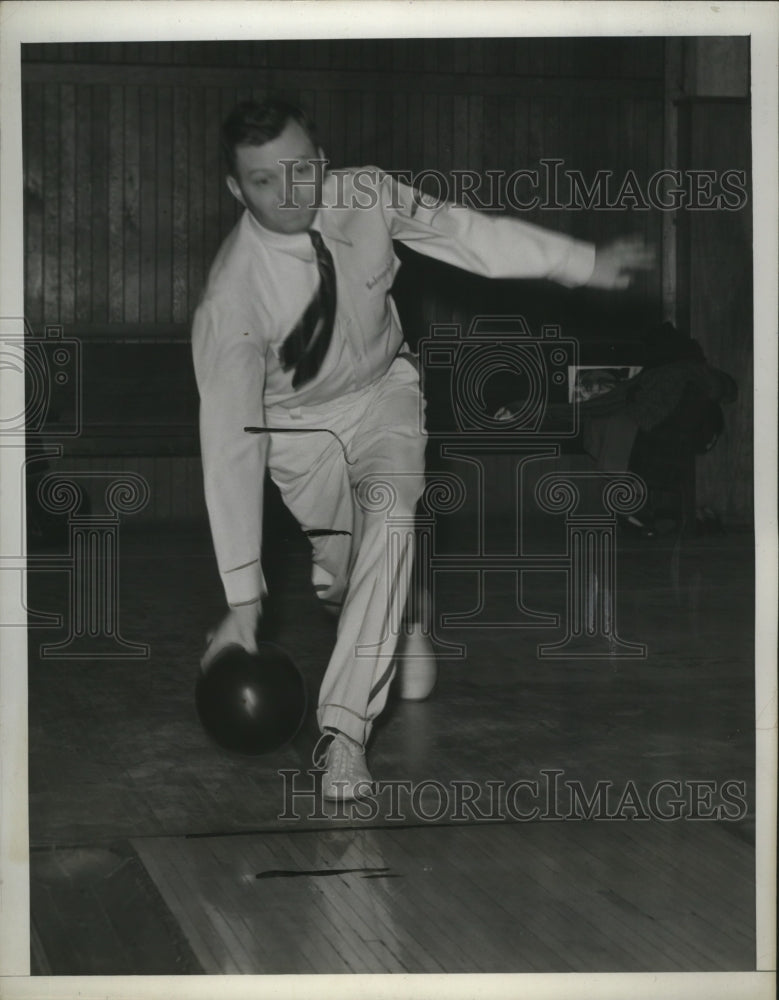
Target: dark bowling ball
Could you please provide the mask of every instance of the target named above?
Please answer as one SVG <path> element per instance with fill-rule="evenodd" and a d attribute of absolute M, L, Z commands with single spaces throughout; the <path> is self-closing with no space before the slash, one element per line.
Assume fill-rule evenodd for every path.
<path fill-rule="evenodd" d="M 304 719 L 307 702 L 305 682 L 294 662 L 281 648 L 268 642 L 259 644 L 259 653 L 251 654 L 237 646 L 229 647 L 219 654 L 205 672 L 201 670 L 196 683 L 195 702 L 201 724 L 216 743 L 228 750 L 250 755 L 257 755 L 273 751 L 291 740 L 296 734 Z"/>

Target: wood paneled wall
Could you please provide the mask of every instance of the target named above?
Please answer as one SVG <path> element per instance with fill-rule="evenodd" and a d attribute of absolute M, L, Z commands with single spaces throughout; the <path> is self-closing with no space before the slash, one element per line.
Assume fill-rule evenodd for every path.
<path fill-rule="evenodd" d="M 697 496 L 699 505 L 714 508 L 729 524 L 748 525 L 753 523 L 754 436 L 752 203 L 750 198 L 739 211 L 705 211 L 683 213 L 679 227 L 679 253 L 680 322 L 701 345 L 710 364 L 728 372 L 738 383 L 738 400 L 723 406 L 725 431 L 713 450 L 697 461 Z M 692 98 L 680 103 L 680 160 L 683 168 L 719 171 L 742 170 L 748 179 L 751 175 L 750 102 L 745 98 Z"/>
<path fill-rule="evenodd" d="M 558 158 L 590 180 L 604 168 L 618 180 L 632 169 L 642 185 L 655 170 L 676 165 L 662 160 L 677 124 L 664 101 L 664 40 L 559 38 L 75 44 L 23 45 L 23 135 L 25 219 L 26 315 L 36 329 L 52 323 L 81 338 L 187 340 L 190 319 L 212 256 L 237 217 L 238 207 L 226 189 L 218 145 L 218 125 L 237 99 L 274 91 L 306 104 L 317 123 L 322 142 L 335 166 L 373 163 L 397 171 L 476 169 L 481 172 L 539 168 L 541 158 Z M 679 256 L 679 323 L 701 341 L 711 361 L 737 377 L 741 393 L 738 403 L 726 409 L 727 433 L 711 455 L 699 462 L 699 496 L 738 524 L 752 522 L 751 240 L 749 206 L 739 213 L 681 213 Z M 410 256 L 398 293 L 418 337 L 432 320 L 467 323 L 475 311 L 532 312 L 528 283 L 483 283 Z M 681 166 L 720 167 L 749 166 L 747 105 L 725 104 L 682 113 Z M 593 240 L 632 231 L 644 232 L 664 251 L 662 220 L 658 211 L 580 211 L 539 209 L 522 217 Z M 192 513 L 188 483 L 196 457 L 151 457 L 143 471 L 154 478 L 153 510 L 161 517 Z M 645 326 L 661 317 L 660 269 L 615 320 L 617 329 Z M 587 302 L 547 289 L 541 301 L 544 321 L 580 324 Z M 717 48 L 748 63 L 745 39 L 719 39 Z M 604 321 L 602 302 L 591 308 L 590 327 Z M 105 459 L 80 459 L 91 467 Z"/>
<path fill-rule="evenodd" d="M 237 206 L 226 189 L 218 146 L 218 125 L 237 99 L 275 91 L 302 102 L 313 113 L 323 144 L 335 166 L 375 163 L 391 171 L 537 169 L 542 158 L 558 158 L 590 179 L 602 168 L 620 178 L 631 168 L 642 181 L 663 165 L 663 48 L 659 39 L 436 39 L 432 40 L 28 45 L 23 50 L 23 101 L 26 220 L 26 309 L 32 324 L 62 323 L 81 332 L 119 333 L 122 325 L 137 325 L 164 335 L 185 332 L 211 259 L 237 216 Z M 522 214 L 530 220 L 593 240 L 636 229 L 660 240 L 660 221 L 655 212 L 581 212 L 543 208 Z M 646 285 L 647 296 L 659 298 L 659 276 Z"/>
<path fill-rule="evenodd" d="M 642 183 L 662 165 L 664 125 L 664 60 L 662 39 L 463 39 L 281 42 L 65 44 L 24 46 L 22 63 L 25 222 L 26 310 L 32 325 L 63 324 L 67 333 L 83 338 L 188 340 L 190 320 L 211 260 L 240 211 L 226 188 L 218 141 L 219 123 L 237 100 L 273 91 L 305 104 L 314 116 L 322 143 L 335 166 L 375 163 L 390 171 L 454 170 L 503 171 L 538 169 L 542 158 L 558 158 L 590 180 L 603 168 L 619 179 L 632 169 Z M 525 283 L 482 283 L 442 277 L 440 267 L 414 268 L 411 254 L 404 300 L 418 337 L 433 320 L 467 323 L 474 312 L 524 310 L 529 291 Z M 81 470 L 131 468 L 149 478 L 153 500 L 140 517 L 172 518 L 204 514 L 196 457 L 182 456 L 138 458 L 79 457 L 70 463 Z M 658 212 L 542 210 L 521 213 L 527 220 L 593 240 L 638 230 L 660 245 L 663 230 Z M 639 323 L 660 318 L 660 270 L 640 287 Z"/>

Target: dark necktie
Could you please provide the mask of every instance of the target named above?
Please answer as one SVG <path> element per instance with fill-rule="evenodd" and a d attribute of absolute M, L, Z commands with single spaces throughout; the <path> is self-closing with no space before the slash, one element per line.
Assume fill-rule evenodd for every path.
<path fill-rule="evenodd" d="M 313 379 L 320 369 L 331 341 L 336 307 L 336 277 L 332 255 L 325 245 L 319 232 L 311 229 L 309 234 L 315 251 L 320 280 L 317 290 L 294 329 L 283 342 L 280 354 L 283 369 L 287 371 L 294 367 L 292 386 L 296 388 Z"/>

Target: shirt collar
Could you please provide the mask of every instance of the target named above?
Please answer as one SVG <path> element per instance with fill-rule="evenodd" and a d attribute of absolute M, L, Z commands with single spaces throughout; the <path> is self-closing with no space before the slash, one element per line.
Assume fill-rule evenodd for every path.
<path fill-rule="evenodd" d="M 288 254 L 304 261 L 311 261 L 316 259 L 308 232 L 289 234 L 278 233 L 263 227 L 247 209 L 244 213 L 245 223 L 255 235 L 267 246 L 277 251 Z M 311 228 L 316 229 L 328 240 L 334 240 L 350 246 L 352 242 L 341 230 L 337 213 L 333 209 L 319 208 Z"/>

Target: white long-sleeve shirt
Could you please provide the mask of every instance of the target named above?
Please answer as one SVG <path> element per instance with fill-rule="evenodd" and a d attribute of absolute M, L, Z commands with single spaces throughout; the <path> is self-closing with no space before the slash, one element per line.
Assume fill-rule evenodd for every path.
<path fill-rule="evenodd" d="M 282 371 L 279 350 L 317 289 L 319 273 L 308 233 L 289 235 L 268 231 L 246 210 L 218 252 L 193 321 L 193 356 L 200 397 L 200 431 L 205 493 L 217 562 L 229 605 L 252 602 L 266 592 L 261 566 L 263 487 L 269 437 L 244 432 L 244 426 L 266 424 L 265 409 L 320 404 L 370 385 L 385 373 L 403 344 L 403 333 L 390 292 L 399 264 L 392 245 L 395 239 L 428 256 L 490 278 L 547 278 L 571 287 L 588 281 L 594 267 L 594 246 L 512 218 L 485 215 L 470 209 L 428 199 L 373 166 L 325 177 L 322 202 L 314 223 L 334 258 L 337 287 L 337 305 L 331 346 L 316 378 L 293 391 L 291 371 Z"/>

